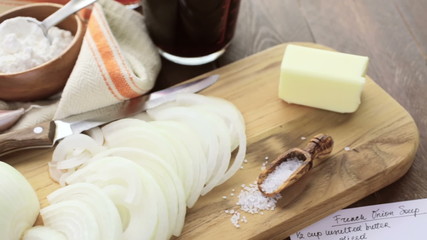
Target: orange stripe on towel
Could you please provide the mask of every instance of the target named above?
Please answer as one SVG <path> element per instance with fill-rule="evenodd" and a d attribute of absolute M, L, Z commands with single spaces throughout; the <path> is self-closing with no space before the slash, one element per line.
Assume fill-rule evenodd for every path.
<path fill-rule="evenodd" d="M 129 85 L 122 73 L 122 70 L 118 64 L 114 56 L 113 51 L 101 29 L 102 27 L 99 22 L 95 15 L 97 14 L 92 14 L 88 24 L 88 28 L 89 32 L 94 40 L 96 47 L 103 61 L 105 67 L 115 87 L 122 96 L 126 98 L 132 98 L 140 95 L 132 89 Z"/>
<path fill-rule="evenodd" d="M 94 56 L 95 62 L 106 85 L 108 89 L 113 95 L 115 98 L 121 101 L 123 100 L 121 96 L 118 96 L 112 87 L 104 73 L 104 71 L 102 71 L 103 67 L 102 68 L 100 61 L 99 63 L 97 56 L 96 58 L 96 53 L 97 49 L 95 49 L 95 47 L 93 43 L 95 41 L 89 37 L 85 37 L 85 39 L 84 40 L 92 54 Z"/>
<path fill-rule="evenodd" d="M 118 57 L 121 61 L 122 65 L 128 76 L 131 84 L 134 85 L 132 86 L 138 90 L 135 91 L 143 91 L 143 89 L 137 84 L 133 74 L 130 72 L 132 72 L 129 68 L 122 54 L 121 55 L 121 50 L 120 50 L 118 45 L 115 45 L 113 46 L 116 52 Z M 100 21 L 102 21 L 102 24 L 107 25 L 108 25 L 106 18 L 101 17 Z M 113 35 L 110 30 L 109 32 L 110 29 L 106 29 L 107 32 L 108 30 L 108 37 L 113 38 L 115 37 Z"/>

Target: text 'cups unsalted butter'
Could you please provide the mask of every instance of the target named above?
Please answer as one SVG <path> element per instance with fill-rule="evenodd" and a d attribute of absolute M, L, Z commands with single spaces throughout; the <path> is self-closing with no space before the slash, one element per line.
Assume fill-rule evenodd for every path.
<path fill-rule="evenodd" d="M 279 87 L 279 97 L 289 103 L 298 104 L 343 113 L 350 113 L 356 111 L 360 104 L 361 100 L 361 95 L 365 82 L 365 75 L 369 59 L 368 57 L 330 51 L 294 45 L 288 45 L 285 51 L 281 66 L 280 82 Z"/>

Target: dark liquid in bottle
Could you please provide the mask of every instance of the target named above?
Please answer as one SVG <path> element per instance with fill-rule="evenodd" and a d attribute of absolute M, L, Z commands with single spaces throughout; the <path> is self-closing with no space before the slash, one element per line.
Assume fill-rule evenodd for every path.
<path fill-rule="evenodd" d="M 150 35 L 154 42 L 159 48 L 168 53 L 176 56 L 187 57 L 196 57 L 205 56 L 223 49 L 231 40 L 233 36 L 237 19 L 240 0 L 142 0 L 143 10 L 147 27 Z"/>

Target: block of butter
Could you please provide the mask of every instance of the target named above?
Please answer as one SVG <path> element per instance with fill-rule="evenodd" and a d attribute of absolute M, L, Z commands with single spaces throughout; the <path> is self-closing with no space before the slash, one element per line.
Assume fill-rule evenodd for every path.
<path fill-rule="evenodd" d="M 350 113 L 356 111 L 360 104 L 361 100 L 361 95 L 365 81 L 365 75 L 368 63 L 368 57 L 336 52 L 293 45 L 288 45 L 284 54 L 282 62 L 279 89 L 279 97 L 287 102 L 343 113 Z"/>

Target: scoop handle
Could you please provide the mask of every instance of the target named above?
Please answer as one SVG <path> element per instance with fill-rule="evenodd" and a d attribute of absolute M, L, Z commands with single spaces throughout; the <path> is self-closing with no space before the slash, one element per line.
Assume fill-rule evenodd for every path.
<path fill-rule="evenodd" d="M 312 160 L 317 159 L 322 160 L 328 157 L 332 151 L 334 142 L 331 136 L 330 136 L 323 134 L 318 134 L 310 140 L 310 141 L 307 145 L 304 150 L 310 154 Z"/>
<path fill-rule="evenodd" d="M 61 8 L 52 14 L 42 21 L 42 26 L 43 24 L 46 30 L 57 24 L 62 21 L 69 16 L 83 8 L 97 1 L 98 0 L 71 0 Z"/>

